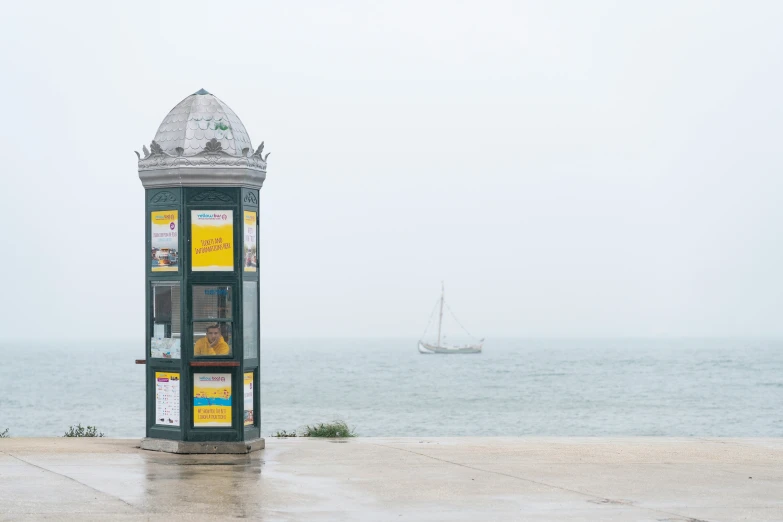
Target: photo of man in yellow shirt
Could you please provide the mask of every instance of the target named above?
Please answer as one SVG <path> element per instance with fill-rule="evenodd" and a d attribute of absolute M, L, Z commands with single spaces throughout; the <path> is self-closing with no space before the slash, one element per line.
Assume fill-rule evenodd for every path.
<path fill-rule="evenodd" d="M 195 342 L 194 349 L 194 354 L 197 356 L 205 356 L 230 355 L 230 348 L 223 338 L 221 334 L 219 326 L 216 323 L 207 327 L 206 332 L 206 336 Z"/>

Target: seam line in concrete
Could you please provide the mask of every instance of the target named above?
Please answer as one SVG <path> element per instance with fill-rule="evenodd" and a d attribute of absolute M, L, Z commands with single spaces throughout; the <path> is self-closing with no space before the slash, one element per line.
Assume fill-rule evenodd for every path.
<path fill-rule="evenodd" d="M 488 470 L 467 465 L 432 456 L 407 449 L 375 443 L 370 443 L 373 445 L 406 452 L 442 462 L 481 472 L 489 473 L 527 482 L 534 484 L 589 497 L 599 505 L 621 505 L 638 508 L 652 512 L 679 517 L 692 522 L 708 522 L 705 520 L 699 519 L 685 515 L 639 505 L 635 503 L 612 499 L 564 487 L 506 473 L 492 470 Z"/>
<path fill-rule="evenodd" d="M 694 437 L 695 440 L 699 440 L 704 442 L 711 443 L 726 445 L 732 445 L 737 446 L 748 449 L 759 449 L 759 446 L 754 445 L 736 441 L 734 440 L 722 440 L 718 438 L 704 437 Z M 774 453 L 778 451 L 778 450 L 761 446 L 761 448 Z"/>
<path fill-rule="evenodd" d="M 140 513 L 143 512 L 132 504 L 120 498 L 105 492 L 99 490 L 89 485 L 79 481 L 72 477 L 57 472 L 35 464 L 27 461 L 15 455 L 8 453 L 5 454 L 16 459 L 26 464 L 42 470 L 70 480 L 101 494 L 120 501 Z"/>

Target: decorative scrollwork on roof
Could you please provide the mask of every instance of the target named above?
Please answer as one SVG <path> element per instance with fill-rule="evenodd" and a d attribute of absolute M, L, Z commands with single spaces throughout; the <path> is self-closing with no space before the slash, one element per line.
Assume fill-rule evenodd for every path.
<path fill-rule="evenodd" d="M 266 164 L 266 160 L 270 153 L 263 155 L 264 147 L 265 145 L 263 140 L 257 149 L 252 156 L 253 157 L 257 158 L 261 161 L 263 161 L 265 165 Z"/>
<path fill-rule="evenodd" d="M 225 168 L 241 168 L 266 172 L 266 163 L 264 159 L 254 155 L 247 157 L 230 155 L 222 151 L 215 153 L 209 153 L 205 151 L 193 156 L 176 156 L 165 153 L 158 155 L 150 155 L 138 160 L 138 170 L 142 171 L 182 167 L 187 168 L 202 168 L 206 167 Z"/>
<path fill-rule="evenodd" d="M 257 205 L 258 202 L 256 197 L 254 193 L 252 192 L 248 192 L 245 196 L 243 201 L 250 204 Z"/>
<path fill-rule="evenodd" d="M 248 155 L 249 148 L 244 149 L 241 155 L 234 155 L 223 149 L 221 141 L 213 138 L 205 144 L 204 150 L 192 156 L 185 156 L 183 147 L 175 147 L 175 154 L 167 153 L 155 140 L 151 142 L 150 149 L 143 145 L 144 158 L 137 151 L 139 171 L 182 167 L 201 168 L 205 167 L 226 168 L 245 168 L 266 173 L 266 159 L 270 153 L 262 154 L 264 146 L 263 142 L 252 155 Z"/>
<path fill-rule="evenodd" d="M 263 141 L 261 143 L 255 152 L 254 151 L 253 157 L 256 157 L 261 160 L 265 162 L 266 162 L 266 158 L 270 153 L 263 155 L 264 147 L 265 145 Z"/>
<path fill-rule="evenodd" d="M 221 142 L 215 138 L 213 138 L 206 143 L 204 149 L 204 153 L 211 154 L 215 154 L 223 151 Z"/>
<path fill-rule="evenodd" d="M 233 202 L 233 199 L 231 197 L 224 193 L 213 190 L 208 190 L 197 194 L 191 198 L 191 202 L 201 202 L 205 201 L 210 202 L 218 201 L 227 202 Z"/>
<path fill-rule="evenodd" d="M 157 142 L 153 140 L 150 145 L 150 149 L 147 148 L 146 145 L 143 145 L 142 150 L 144 154 L 144 160 L 148 159 L 154 156 L 158 156 L 167 155 L 162 148 Z M 141 158 L 138 152 L 135 153 L 138 155 L 141 162 Z"/>
<path fill-rule="evenodd" d="M 153 204 L 162 203 L 173 203 L 177 201 L 176 195 L 171 192 L 167 191 L 163 191 L 156 194 L 149 202 Z"/>

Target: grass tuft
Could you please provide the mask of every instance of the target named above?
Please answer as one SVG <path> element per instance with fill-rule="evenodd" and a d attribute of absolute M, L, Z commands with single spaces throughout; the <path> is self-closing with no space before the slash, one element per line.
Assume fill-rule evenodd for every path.
<path fill-rule="evenodd" d="M 300 436 L 305 437 L 314 437 L 335 438 L 354 437 L 356 436 L 355 432 L 344 421 L 338 420 L 330 423 L 320 423 L 312 426 L 308 425 L 303 428 Z"/>
<path fill-rule="evenodd" d="M 9 433 L 9 429 L 6 429 L 2 432 L 0 432 L 0 438 L 8 438 L 10 437 Z"/>
<path fill-rule="evenodd" d="M 68 430 L 62 437 L 104 437 L 103 433 L 98 431 L 95 426 L 89 426 L 83 427 L 80 423 L 76 426 L 71 426 Z"/>
<path fill-rule="evenodd" d="M 297 430 L 288 431 L 284 430 L 278 430 L 272 437 L 284 438 L 297 437 L 312 437 L 335 438 L 355 437 L 356 435 L 353 429 L 348 426 L 344 421 L 337 420 L 330 423 L 320 423 L 312 425 L 307 425 Z"/>

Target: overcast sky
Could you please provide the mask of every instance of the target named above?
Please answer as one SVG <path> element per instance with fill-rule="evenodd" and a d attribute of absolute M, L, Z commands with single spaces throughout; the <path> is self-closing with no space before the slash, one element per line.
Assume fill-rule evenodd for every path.
<path fill-rule="evenodd" d="M 0 258 L 5 284 L 0 310 L 5 338 L 144 339 L 144 196 L 134 152 L 150 142 L 169 109 L 202 86 L 225 102 L 240 116 L 256 148 L 263 139 L 270 154 L 260 213 L 261 322 L 264 336 L 394 336 L 419 338 L 444 280 L 449 303 L 465 325 L 478 336 L 780 336 L 783 332 L 783 154 L 783 2 L 557 2 L 211 2 L 94 4 L 14 2 L 4 5 L 0 40 L 4 254 Z"/>

